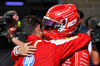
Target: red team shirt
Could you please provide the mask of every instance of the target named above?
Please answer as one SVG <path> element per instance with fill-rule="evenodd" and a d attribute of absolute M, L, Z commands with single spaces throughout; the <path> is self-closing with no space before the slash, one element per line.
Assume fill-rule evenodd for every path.
<path fill-rule="evenodd" d="M 88 48 L 83 48 L 85 49 L 81 49 L 81 50 L 76 52 L 68 57 L 64 58 L 61 62 L 61 66 L 89 66 L 90 60 L 89 53 L 87 49 Z"/>
<path fill-rule="evenodd" d="M 14 66 L 59 66 L 60 60 L 71 55 L 72 54 L 76 51 L 80 49 L 80 48 L 84 48 L 85 47 L 90 43 L 91 39 L 90 37 L 84 34 L 78 33 L 80 34 L 78 34 L 75 36 L 69 38 L 65 38 L 56 40 L 52 40 L 48 41 L 47 40 L 43 40 L 39 37 L 35 35 L 29 35 L 28 40 L 28 42 L 32 41 L 32 46 L 36 46 L 37 48 L 37 50 L 33 56 L 31 53 L 31 57 L 26 57 L 18 55 L 17 56 L 14 52 L 17 50 L 13 50 L 11 54 L 12 59 L 17 62 L 15 64 Z"/>
<path fill-rule="evenodd" d="M 90 53 L 91 53 L 91 50 L 90 50 L 90 53 L 89 53 L 89 50 L 88 49 L 89 47 L 85 47 L 75 52 L 76 52 L 68 57 L 66 57 L 65 58 L 61 60 L 61 62 L 60 62 L 60 66 L 89 66 L 90 63 Z M 82 44 L 81 42 L 80 44 Z M 91 46 L 89 45 L 91 47 Z M 84 42 L 84 41 L 83 41 Z M 91 48 L 90 48 L 91 49 Z"/>

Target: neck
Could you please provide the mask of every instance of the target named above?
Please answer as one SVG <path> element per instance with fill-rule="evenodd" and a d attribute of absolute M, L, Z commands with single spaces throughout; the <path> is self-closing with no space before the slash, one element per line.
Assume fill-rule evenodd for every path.
<path fill-rule="evenodd" d="M 41 36 L 40 32 L 37 32 L 33 34 L 41 38 Z"/>

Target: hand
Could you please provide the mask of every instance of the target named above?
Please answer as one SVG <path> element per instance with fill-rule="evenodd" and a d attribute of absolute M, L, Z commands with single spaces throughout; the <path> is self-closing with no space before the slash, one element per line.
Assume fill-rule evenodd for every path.
<path fill-rule="evenodd" d="M 33 42 L 29 42 L 27 43 L 26 43 L 20 46 L 18 49 L 19 54 L 25 56 L 32 56 L 29 54 L 34 54 L 36 52 L 37 48 L 35 46 L 31 46 L 31 43 Z"/>
<path fill-rule="evenodd" d="M 88 29 L 87 35 L 90 36 L 90 32 L 94 29 L 90 29 L 89 31 Z"/>

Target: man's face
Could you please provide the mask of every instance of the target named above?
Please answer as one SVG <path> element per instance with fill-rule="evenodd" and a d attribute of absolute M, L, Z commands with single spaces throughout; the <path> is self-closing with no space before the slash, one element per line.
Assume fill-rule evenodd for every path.
<path fill-rule="evenodd" d="M 8 30 L 12 32 L 16 31 L 17 27 L 17 24 L 16 24 L 10 23 L 12 24 L 8 24 Z"/>
<path fill-rule="evenodd" d="M 14 14 L 13 19 L 16 19 L 14 20 L 18 21 L 17 16 L 18 15 Z"/>
<path fill-rule="evenodd" d="M 13 19 L 13 23 L 8 24 L 8 29 L 11 33 L 12 32 L 16 31 L 17 27 L 17 18 L 16 13 L 13 17 L 14 21 Z"/>
<path fill-rule="evenodd" d="M 83 19 L 81 19 L 79 14 L 78 13 L 79 20 L 78 24 L 79 22 L 79 24 L 83 22 Z"/>

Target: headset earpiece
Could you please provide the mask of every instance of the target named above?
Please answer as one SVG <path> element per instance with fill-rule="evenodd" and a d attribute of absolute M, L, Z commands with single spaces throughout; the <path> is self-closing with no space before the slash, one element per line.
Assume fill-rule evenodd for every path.
<path fill-rule="evenodd" d="M 17 26 L 19 29 L 21 27 L 21 23 L 22 22 L 18 21 Z"/>

